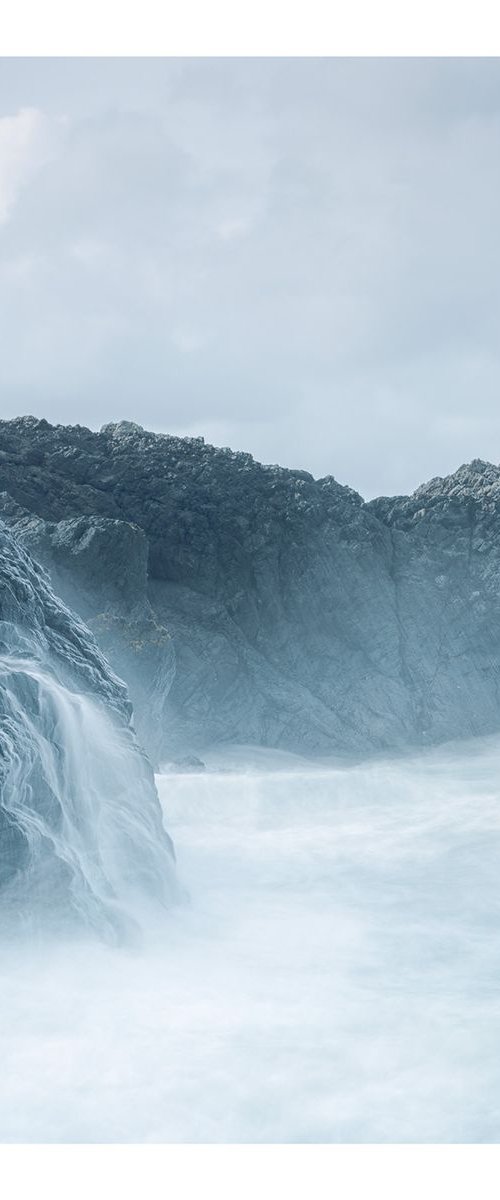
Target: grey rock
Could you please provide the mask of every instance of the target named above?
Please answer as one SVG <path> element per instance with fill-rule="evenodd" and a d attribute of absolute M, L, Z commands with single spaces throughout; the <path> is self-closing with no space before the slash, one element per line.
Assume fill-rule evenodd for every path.
<path fill-rule="evenodd" d="M 176 773 L 199 773 L 205 772 L 206 766 L 204 762 L 195 755 L 188 755 L 170 765 Z"/>
<path fill-rule="evenodd" d="M 499 727 L 500 615 L 500 468 L 476 460 L 446 479 L 432 480 L 411 496 L 368 502 L 330 476 L 316 481 L 308 472 L 258 464 L 247 454 L 217 449 L 202 441 L 153 434 L 128 421 L 105 427 L 98 433 L 79 427 L 51 426 L 32 417 L 0 423 L 0 488 L 4 491 L 3 514 L 47 566 L 62 595 L 88 620 L 115 668 L 130 684 L 141 738 L 156 761 L 178 759 L 221 741 L 249 742 L 307 753 L 363 753 L 491 732 Z"/>

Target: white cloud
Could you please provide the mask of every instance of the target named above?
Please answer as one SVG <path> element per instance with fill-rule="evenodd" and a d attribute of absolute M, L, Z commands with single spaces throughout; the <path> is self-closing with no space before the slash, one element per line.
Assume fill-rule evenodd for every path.
<path fill-rule="evenodd" d="M 251 221 L 242 217 L 236 217 L 224 220 L 218 225 L 217 232 L 222 241 L 230 241 L 238 238 L 243 237 L 249 233 L 251 228 Z"/>
<path fill-rule="evenodd" d="M 95 239 L 89 238 L 82 238 L 71 246 L 69 251 L 70 257 L 79 263 L 84 267 L 93 268 L 98 268 L 105 264 L 108 257 L 108 247 L 103 243 Z"/>
<path fill-rule="evenodd" d="M 62 130 L 65 124 L 64 120 L 52 119 L 36 108 L 23 108 L 16 115 L 0 117 L 0 222 L 6 221 L 21 191 L 44 165 L 52 160 L 56 153 Z"/>
<path fill-rule="evenodd" d="M 172 333 L 172 340 L 174 344 L 182 353 L 189 354 L 203 348 L 207 341 L 206 336 L 196 332 L 195 330 L 184 328 L 175 328 Z"/>

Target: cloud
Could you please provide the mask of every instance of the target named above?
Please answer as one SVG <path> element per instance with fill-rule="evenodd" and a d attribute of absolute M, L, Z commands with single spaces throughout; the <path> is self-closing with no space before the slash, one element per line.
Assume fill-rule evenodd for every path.
<path fill-rule="evenodd" d="M 220 238 L 225 241 L 229 241 L 246 235 L 251 230 L 251 221 L 244 217 L 234 217 L 223 220 L 217 227 L 217 232 Z"/>
<path fill-rule="evenodd" d="M 23 108 L 15 116 L 0 116 L 0 222 L 6 221 L 21 191 L 36 175 L 39 170 L 55 156 L 64 121 L 53 122 L 42 112 L 33 108 Z"/>

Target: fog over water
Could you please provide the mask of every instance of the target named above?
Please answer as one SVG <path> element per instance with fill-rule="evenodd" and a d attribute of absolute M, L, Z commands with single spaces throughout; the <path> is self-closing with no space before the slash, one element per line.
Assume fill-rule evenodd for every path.
<path fill-rule="evenodd" d="M 209 771 L 198 774 L 166 773 L 157 779 L 168 828 L 176 845 L 179 876 L 189 896 L 167 915 L 164 925 L 146 929 L 143 947 L 117 949 L 90 939 L 3 944 L 0 962 L 0 1139 L 5 1141 L 368 1142 L 496 1142 L 500 1131 L 500 993 L 499 989 L 500 739 L 494 738 L 405 758 L 354 765 L 307 762 L 274 752 L 237 750 L 207 755 Z"/>

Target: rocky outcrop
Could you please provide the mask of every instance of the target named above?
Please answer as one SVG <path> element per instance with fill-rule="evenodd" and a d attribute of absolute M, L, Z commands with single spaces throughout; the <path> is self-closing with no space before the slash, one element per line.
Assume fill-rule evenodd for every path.
<path fill-rule="evenodd" d="M 0 480 L 4 516 L 47 567 L 61 594 L 87 619 L 114 666 L 130 685 L 142 740 L 155 758 L 179 759 L 217 741 L 252 742 L 306 752 L 359 752 L 421 744 L 493 731 L 499 727 L 500 615 L 499 510 L 500 469 L 475 461 L 446 480 L 434 480 L 410 497 L 364 503 L 360 496 L 331 477 L 316 480 L 306 472 L 260 465 L 248 455 L 206 446 L 203 440 L 154 435 L 129 422 L 106 426 L 99 432 L 23 418 L 0 424 Z"/>
<path fill-rule="evenodd" d="M 172 640 L 168 632 L 159 622 L 148 600 L 147 581 L 148 542 L 144 533 L 138 526 L 117 519 L 84 517 L 55 522 L 49 522 L 31 515 L 4 493 L 0 495 L 0 517 L 13 528 L 34 557 L 49 572 L 54 589 L 72 610 L 78 613 L 95 635 L 101 648 L 120 678 L 126 679 L 134 711 L 134 723 L 140 740 L 155 764 L 159 761 L 164 730 L 168 717 L 168 690 L 175 670 Z"/>
<path fill-rule="evenodd" d="M 131 707 L 125 685 L 113 674 L 89 631 L 54 594 L 45 573 L 0 521 L 0 890 L 3 926 L 11 919 L 29 928 L 60 920 L 82 921 L 113 937 L 130 928 L 142 907 L 151 903 L 168 904 L 175 894 L 172 847 L 163 827 L 152 771 L 130 725 Z"/>

